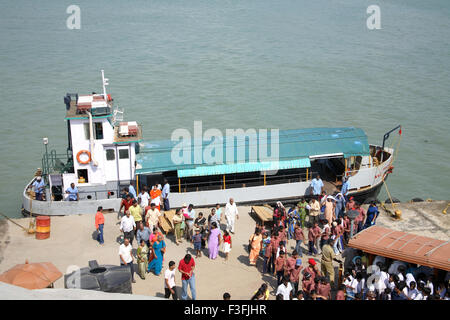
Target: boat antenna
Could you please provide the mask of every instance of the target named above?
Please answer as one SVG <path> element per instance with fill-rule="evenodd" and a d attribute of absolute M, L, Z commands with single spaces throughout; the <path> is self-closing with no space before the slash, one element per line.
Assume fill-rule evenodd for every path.
<path fill-rule="evenodd" d="M 109 79 L 104 77 L 104 70 L 101 70 L 102 78 L 103 90 L 103 94 L 105 101 L 109 101 L 107 99 L 106 89 L 106 86 L 110 84 L 108 83 Z"/>

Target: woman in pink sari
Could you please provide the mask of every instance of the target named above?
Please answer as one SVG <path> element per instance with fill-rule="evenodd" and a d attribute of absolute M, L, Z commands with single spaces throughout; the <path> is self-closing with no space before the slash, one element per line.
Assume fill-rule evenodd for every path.
<path fill-rule="evenodd" d="M 221 241 L 221 234 L 216 222 L 212 222 L 214 223 L 211 223 L 211 228 L 208 240 L 209 258 L 212 259 L 216 259 L 216 258 L 218 254 L 219 248 Z"/>

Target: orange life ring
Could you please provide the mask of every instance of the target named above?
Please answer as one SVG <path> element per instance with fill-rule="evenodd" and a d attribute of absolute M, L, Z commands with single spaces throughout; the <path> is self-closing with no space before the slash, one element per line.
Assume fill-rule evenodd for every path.
<path fill-rule="evenodd" d="M 91 162 L 91 155 L 89 151 L 87 150 L 80 150 L 77 154 L 76 158 L 77 158 L 78 163 L 83 164 L 89 164 L 87 163 Z M 88 160 L 86 161 L 81 161 L 80 157 L 81 155 L 82 154 L 87 154 L 88 156 Z"/>

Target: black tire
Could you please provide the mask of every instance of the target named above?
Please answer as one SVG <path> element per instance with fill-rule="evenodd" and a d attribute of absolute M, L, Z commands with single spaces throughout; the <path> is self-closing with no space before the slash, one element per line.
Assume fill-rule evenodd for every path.
<path fill-rule="evenodd" d="M 367 198 L 363 203 L 364 204 L 369 204 L 373 202 L 374 200 L 376 204 L 380 204 L 380 202 L 377 198 L 371 197 Z"/>
<path fill-rule="evenodd" d="M 396 198 L 392 198 L 392 202 L 395 203 L 400 203 L 400 200 Z M 390 204 L 391 203 L 391 199 L 387 198 L 389 199 L 386 199 L 385 203 L 386 203 Z"/>

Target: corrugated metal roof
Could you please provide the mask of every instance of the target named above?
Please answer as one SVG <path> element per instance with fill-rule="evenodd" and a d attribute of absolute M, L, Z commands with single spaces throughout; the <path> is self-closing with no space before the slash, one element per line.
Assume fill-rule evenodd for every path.
<path fill-rule="evenodd" d="M 178 164 L 173 161 L 173 153 L 180 145 L 180 141 L 167 140 L 163 141 L 144 142 L 140 143 L 140 152 L 137 157 L 138 166 L 136 172 L 140 174 L 178 170 L 192 169 L 202 166 L 228 164 L 264 162 L 270 159 L 260 158 L 260 148 L 267 148 L 267 156 L 270 158 L 272 147 L 279 149 L 278 161 L 288 161 L 329 154 L 343 154 L 344 157 L 369 155 L 369 147 L 367 137 L 362 129 L 351 127 L 346 128 L 319 128 L 288 130 L 279 130 L 278 139 L 274 139 L 277 136 L 271 134 L 271 130 L 267 130 L 267 139 L 261 139 L 265 136 L 258 131 L 249 137 L 241 134 L 229 145 L 226 137 L 209 141 L 202 141 L 191 139 L 183 151 L 189 156 L 190 162 Z M 220 160 L 213 163 L 206 163 L 201 155 L 214 149 L 221 150 Z M 249 153 L 249 142 L 252 138 L 257 142 L 258 153 L 255 159 Z M 244 159 L 238 158 L 238 152 L 243 150 L 245 154 Z M 195 156 L 200 155 L 200 161 L 194 162 Z M 235 155 L 230 159 L 229 154 Z"/>
<path fill-rule="evenodd" d="M 378 226 L 373 226 L 364 230 L 357 234 L 349 241 L 348 246 L 354 248 L 359 249 L 368 253 L 402 261 L 413 263 L 443 270 L 450 271 L 450 241 L 445 241 L 394 230 Z"/>

